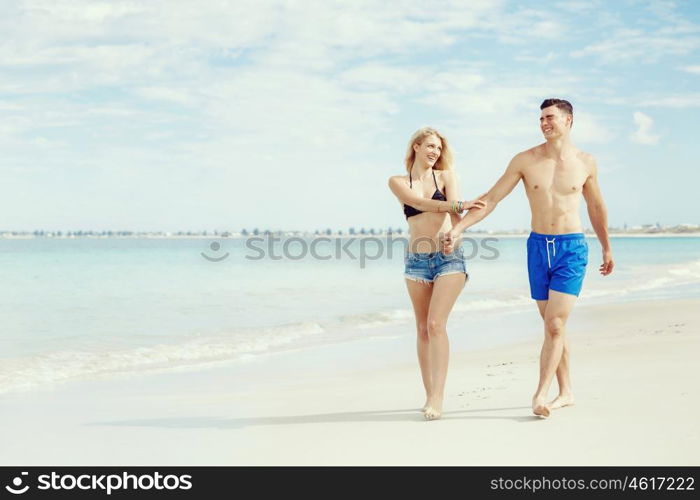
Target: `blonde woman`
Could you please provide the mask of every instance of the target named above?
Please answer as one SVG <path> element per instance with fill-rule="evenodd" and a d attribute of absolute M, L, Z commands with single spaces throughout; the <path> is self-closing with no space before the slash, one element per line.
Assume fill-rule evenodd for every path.
<path fill-rule="evenodd" d="M 456 176 L 452 169 L 453 157 L 449 144 L 445 137 L 436 130 L 426 127 L 415 132 L 409 142 L 405 160 L 406 175 L 392 176 L 389 180 L 389 187 L 403 206 L 410 233 L 409 247 L 405 257 L 405 280 L 415 314 L 417 333 L 417 352 L 426 398 L 423 412 L 427 421 L 441 418 L 449 356 L 449 345 L 446 328 L 449 313 L 468 279 L 462 248 L 456 245 L 450 253 L 443 252 L 441 237 L 462 219 L 460 215 L 463 210 L 486 208 L 483 200 L 460 201 L 459 189 Z"/>

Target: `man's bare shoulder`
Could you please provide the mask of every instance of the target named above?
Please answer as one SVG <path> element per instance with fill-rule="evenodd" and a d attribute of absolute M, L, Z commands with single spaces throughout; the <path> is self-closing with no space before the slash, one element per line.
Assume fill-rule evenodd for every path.
<path fill-rule="evenodd" d="M 511 161 L 511 165 L 522 168 L 527 166 L 531 164 L 539 159 L 543 157 L 543 145 L 538 145 L 518 153 L 513 157 Z"/>
<path fill-rule="evenodd" d="M 592 154 L 579 150 L 577 154 L 577 158 L 584 164 L 589 172 L 589 174 L 593 174 L 597 169 L 597 163 L 595 158 Z"/>

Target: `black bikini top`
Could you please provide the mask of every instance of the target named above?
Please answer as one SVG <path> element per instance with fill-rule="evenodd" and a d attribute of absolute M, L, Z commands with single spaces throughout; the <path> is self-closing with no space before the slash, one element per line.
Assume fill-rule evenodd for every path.
<path fill-rule="evenodd" d="M 431 169 L 436 189 L 431 199 L 443 201 L 447 201 L 445 195 L 439 190 L 433 169 Z M 407 218 L 419 214 L 424 212 L 404 203 L 404 213 Z M 410 183 L 410 187 L 412 190 L 412 177 L 409 172 Z"/>

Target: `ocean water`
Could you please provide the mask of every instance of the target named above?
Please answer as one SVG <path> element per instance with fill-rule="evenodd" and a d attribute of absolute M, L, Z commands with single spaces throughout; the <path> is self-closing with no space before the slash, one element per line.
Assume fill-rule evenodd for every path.
<path fill-rule="evenodd" d="M 290 238 L 272 241 L 263 238 L 253 239 L 0 239 L 0 266 L 3 271 L 0 304 L 3 326 L 0 332 L 0 392 L 29 389 L 67 380 L 146 370 L 162 370 L 229 360 L 245 360 L 265 353 L 377 337 L 400 331 L 413 336 L 413 315 L 403 279 L 403 240 L 380 237 L 351 240 Z M 596 238 L 589 239 L 589 266 L 580 302 L 589 304 L 680 297 L 700 299 L 700 237 L 613 237 L 616 266 L 614 274 L 604 278 L 596 272 L 602 258 Z M 525 238 L 481 238 L 464 241 L 470 281 L 454 307 L 453 317 L 471 317 L 485 313 L 502 314 L 531 309 L 525 257 Z"/>

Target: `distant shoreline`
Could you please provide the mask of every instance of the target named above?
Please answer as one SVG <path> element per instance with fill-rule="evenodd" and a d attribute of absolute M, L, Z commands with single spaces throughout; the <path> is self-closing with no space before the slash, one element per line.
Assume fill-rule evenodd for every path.
<path fill-rule="evenodd" d="M 345 239 L 354 238 L 360 239 L 371 238 L 383 238 L 391 236 L 397 239 L 407 236 L 408 232 L 396 233 L 378 232 L 374 234 L 317 234 L 306 232 L 276 232 L 253 234 L 227 233 L 223 232 L 218 234 L 183 234 L 159 233 L 109 234 L 58 235 L 52 233 L 40 235 L 30 234 L 0 234 L 0 239 L 12 240 L 23 239 L 204 239 L 208 240 L 229 239 L 264 238 L 268 236 L 279 238 L 311 238 Z M 609 232 L 610 237 L 621 238 L 639 238 L 700 237 L 700 230 L 693 232 L 656 232 L 652 233 L 638 232 Z M 530 232 L 515 233 L 511 232 L 465 232 L 465 237 L 486 238 L 526 238 Z M 585 232 L 585 237 L 596 238 L 595 233 Z"/>

